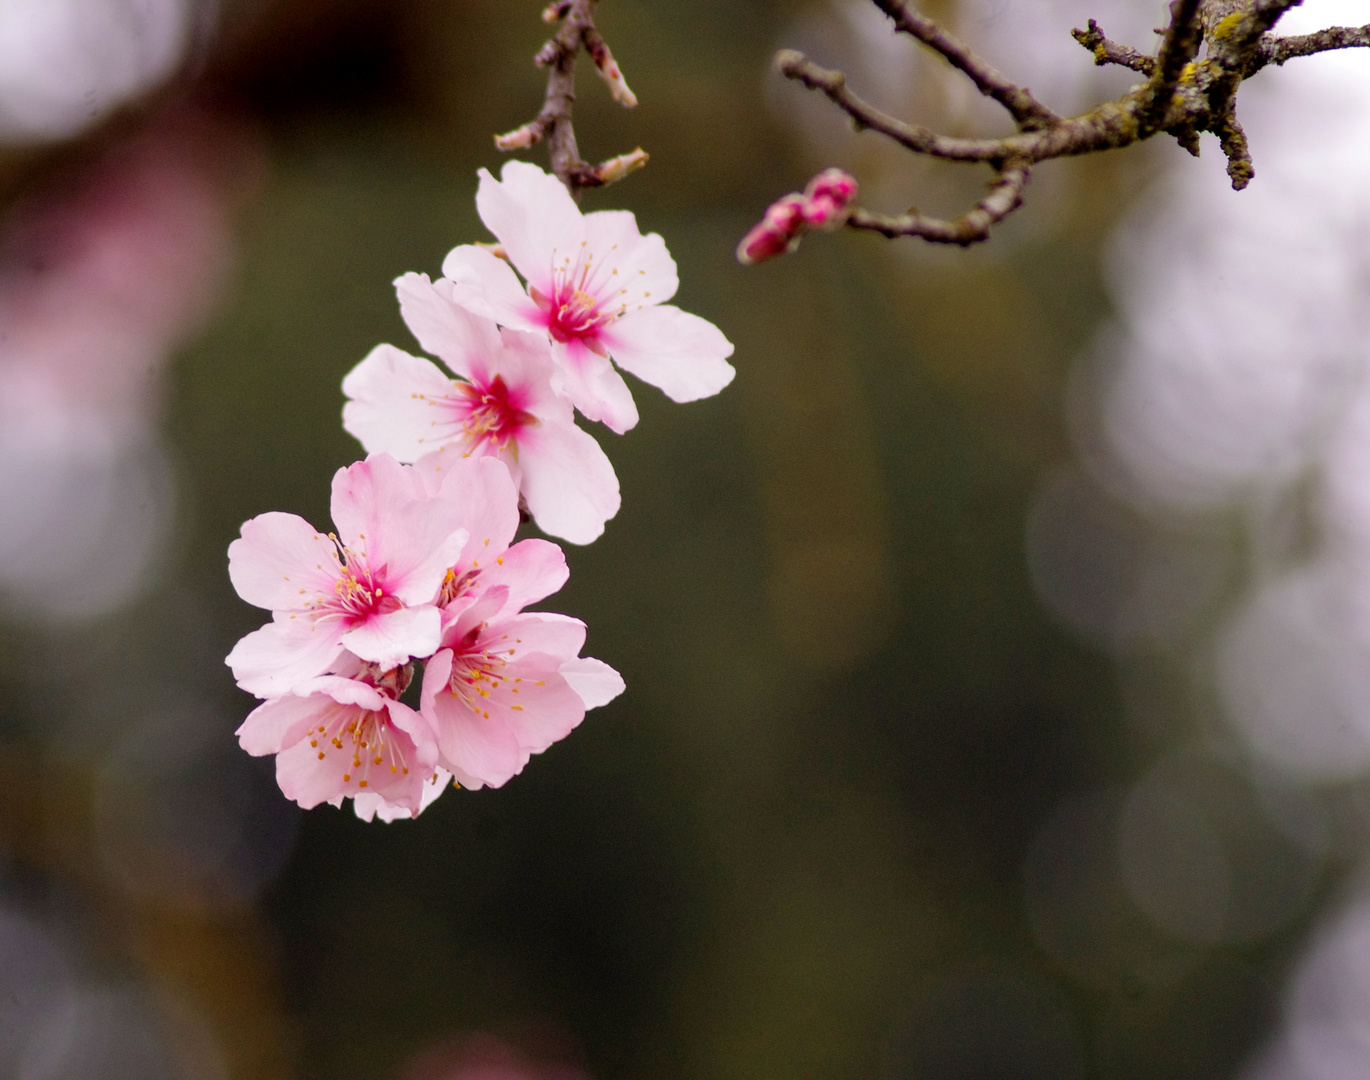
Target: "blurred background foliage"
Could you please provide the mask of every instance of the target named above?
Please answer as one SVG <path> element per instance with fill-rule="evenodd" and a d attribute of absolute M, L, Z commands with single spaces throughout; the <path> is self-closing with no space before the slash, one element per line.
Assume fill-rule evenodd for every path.
<path fill-rule="evenodd" d="M 16 206 L 165 109 L 187 102 L 226 123 L 248 152 L 209 142 L 248 191 L 233 214 L 238 260 L 205 330 L 177 350 L 156 413 L 175 491 L 173 527 L 142 593 L 98 619 L 52 623 L 14 607 L 0 632 L 0 836 L 6 904 L 53 940 L 80 982 L 135 988 L 185 1020 L 167 1058 L 109 1068 L 0 1063 L 4 1076 L 217 1076 L 340 1080 L 440 1075 L 420 1055 L 474 1030 L 599 1078 L 983 1080 L 1210 1077 L 1232 1074 L 1271 1023 L 1290 943 L 1303 915 L 1253 944 L 1183 942 L 1112 894 L 1089 894 L 1086 916 L 1052 906 L 1054 862 L 1032 856 L 1054 827 L 1081 851 L 1098 838 L 1071 825 L 1079 798 L 1107 801 L 1193 731 L 1183 707 L 1159 733 L 1128 723 L 1113 663 L 1053 620 L 1035 599 L 1024 556 L 1024 522 L 1044 473 L 1070 456 L 1062 404 L 1071 363 L 1111 312 L 1099 269 L 1102 238 L 1170 151 L 1060 164 L 1005 233 L 982 250 L 916 250 L 863 235 L 814 236 L 797 255 L 749 270 L 735 264 L 732 247 L 770 201 L 826 164 L 790 117 L 808 104 L 768 72 L 770 55 L 817 6 L 754 0 L 605 0 L 599 21 L 642 105 L 625 113 L 584 70 L 575 117 L 583 151 L 594 161 L 642 145 L 653 155 L 647 170 L 584 200 L 585 209 L 626 207 L 665 238 L 681 270 L 680 306 L 714 320 L 736 344 L 737 382 L 717 398 L 681 407 L 640 386 L 641 426 L 621 438 L 597 430 L 622 480 L 623 509 L 597 544 L 568 551 L 573 577 L 552 605 L 589 623 L 588 651 L 621 669 L 630 689 L 501 791 L 451 792 L 418 820 L 382 826 L 327 807 L 300 815 L 275 791 L 270 763 L 242 756 L 231 733 L 253 703 L 235 688 L 221 657 L 261 619 L 228 586 L 224 551 L 244 519 L 272 508 L 326 522 L 329 476 L 360 453 L 339 425 L 340 377 L 380 340 L 414 350 L 388 283 L 409 269 L 436 274 L 449 247 L 485 237 L 473 203 L 476 169 L 500 165 L 490 138 L 534 114 L 545 85 L 530 59 L 546 35 L 537 0 L 247 0 L 227 7 L 185 74 L 72 141 L 0 150 L 0 191 Z M 1118 914 L 1078 951 L 1050 947 L 1076 920 Z M 948 174 L 936 180 L 947 210 L 976 195 L 983 176 Z M 875 168 L 869 135 L 850 135 L 838 161 Z"/>

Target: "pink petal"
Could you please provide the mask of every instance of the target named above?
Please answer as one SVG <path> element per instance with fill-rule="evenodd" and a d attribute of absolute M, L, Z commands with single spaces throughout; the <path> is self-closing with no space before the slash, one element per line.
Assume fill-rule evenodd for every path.
<path fill-rule="evenodd" d="M 606 309 L 616 312 L 625 307 L 630 310 L 667 302 L 678 290 L 677 268 L 660 234 L 641 235 L 633 214 L 628 211 L 598 211 L 584 216 L 587 246 L 593 253 L 594 261 L 587 290 L 597 297 Z"/>
<path fill-rule="evenodd" d="M 416 475 L 396 461 L 391 455 L 380 452 L 338 470 L 333 477 L 331 496 L 331 515 L 343 544 L 354 551 L 372 554 L 368 549 L 382 543 L 382 536 L 389 526 L 405 514 L 411 505 L 427 496 Z M 377 567 L 387 561 L 384 557 L 377 557 Z"/>
<path fill-rule="evenodd" d="M 359 440 L 368 453 L 387 453 L 402 462 L 411 462 L 450 441 L 460 441 L 465 434 L 448 403 L 454 383 L 433 363 L 382 343 L 343 379 L 342 390 L 351 399 L 343 407 L 343 428 Z"/>
<path fill-rule="evenodd" d="M 276 771 L 278 784 L 284 794 L 305 809 L 311 809 L 319 804 L 337 799 L 346 794 L 347 783 L 341 779 L 351 765 L 351 755 L 345 751 L 330 750 L 321 761 L 318 757 L 318 751 L 309 745 L 309 740 L 302 739 L 276 754 Z"/>
<path fill-rule="evenodd" d="M 609 459 L 593 437 L 568 420 L 560 422 L 549 420 L 520 434 L 519 459 L 523 474 L 521 486 L 528 507 L 538 526 L 545 532 L 577 544 L 589 544 L 603 533 L 606 521 L 617 513 L 620 506 L 619 483 Z"/>
<path fill-rule="evenodd" d="M 555 613 L 534 612 L 517 615 L 491 625 L 487 633 L 480 636 L 481 644 L 492 652 L 503 652 L 512 657 L 512 662 L 520 662 L 522 658 L 536 654 L 552 658 L 556 665 L 577 656 L 584 644 L 586 631 L 585 624 L 578 619 Z"/>
<path fill-rule="evenodd" d="M 444 647 L 453 646 L 467 636 L 471 630 L 489 622 L 507 611 L 513 613 L 508 603 L 510 592 L 507 587 L 482 584 L 480 590 L 472 597 L 459 599 L 444 610 L 444 625 L 442 643 Z"/>
<path fill-rule="evenodd" d="M 553 343 L 552 353 L 558 367 L 552 385 L 556 391 L 566 395 L 588 420 L 604 422 L 611 430 L 621 434 L 635 426 L 639 418 L 630 390 L 608 359 L 593 352 L 576 339 L 565 344 Z"/>
<path fill-rule="evenodd" d="M 554 743 L 565 737 L 583 721 L 586 710 L 585 702 L 554 667 L 541 670 L 529 670 L 532 677 L 511 688 L 509 696 L 499 695 L 497 703 L 525 754 L 541 753 Z"/>
<path fill-rule="evenodd" d="M 430 451 L 418 459 L 412 467 L 420 478 L 429 497 L 436 498 L 440 496 L 450 471 L 464 462 L 489 458 L 504 464 L 507 472 L 516 486 L 522 473 L 516 462 L 511 463 L 512 454 L 501 454 L 487 444 L 476 451 L 469 450 L 461 444 L 450 444 L 439 450 Z"/>
<path fill-rule="evenodd" d="M 373 615 L 360 626 L 342 635 L 340 643 L 359 657 L 387 668 L 403 665 L 412 657 L 423 659 L 438 649 L 441 633 L 441 614 L 434 605 L 403 608 L 381 615 Z"/>
<path fill-rule="evenodd" d="M 340 705 L 353 706 L 369 711 L 378 711 L 385 708 L 390 699 L 372 686 L 353 678 L 334 675 L 326 675 L 309 681 L 296 690 L 297 694 L 324 694 Z"/>
<path fill-rule="evenodd" d="M 329 623 L 320 625 L 302 617 L 283 619 L 266 625 L 240 639 L 226 659 L 239 686 L 247 692 L 266 698 L 289 693 L 301 684 L 328 671 L 345 649 Z"/>
<path fill-rule="evenodd" d="M 469 542 L 452 565 L 473 563 L 480 567 L 494 564 L 493 560 L 502 554 L 513 539 L 519 525 L 518 490 L 505 465 L 496 458 L 459 458 L 449 452 L 443 456 L 449 460 L 443 471 L 444 478 L 438 496 L 459 508 L 461 525 L 469 534 Z"/>
<path fill-rule="evenodd" d="M 512 611 L 520 611 L 528 605 L 542 600 L 558 591 L 563 587 L 569 576 L 564 554 L 557 545 L 541 539 L 527 539 L 512 546 L 501 556 L 497 565 L 483 570 L 481 584 L 488 590 L 503 586 L 507 588 L 507 608 Z"/>
<path fill-rule="evenodd" d="M 467 534 L 460 527 L 460 509 L 443 500 L 429 497 L 417 473 L 385 454 L 377 454 L 338 472 L 333 479 L 332 515 L 346 546 L 364 555 L 373 573 L 383 572 L 384 589 L 408 605 L 432 603 L 445 575 L 466 542 Z"/>
<path fill-rule="evenodd" d="M 465 378 L 470 378 L 472 363 L 480 363 L 500 349 L 500 337 L 493 318 L 476 314 L 452 302 L 450 283 L 445 282 L 439 287 L 430 282 L 426 274 L 409 273 L 398 278 L 395 283 L 403 318 L 424 350 L 442 359 L 453 372 Z"/>
<path fill-rule="evenodd" d="M 491 717 L 488 709 L 478 708 L 453 695 L 448 684 L 451 671 L 451 652 L 443 649 L 426 667 L 422 692 L 423 710 L 436 730 L 443 766 L 493 787 L 500 786 L 521 770 L 524 760 L 518 739 L 499 716 Z"/>
<path fill-rule="evenodd" d="M 250 604 L 271 610 L 296 610 L 304 607 L 307 599 L 321 592 L 332 593 L 337 574 L 336 552 L 331 541 L 298 516 L 271 511 L 252 519 L 242 525 L 242 536 L 229 545 L 229 576 L 239 596 Z"/>
<path fill-rule="evenodd" d="M 520 408 L 541 417 L 564 413 L 569 418 L 571 412 L 569 404 L 552 389 L 552 381 L 557 370 L 546 331 L 540 328 L 535 333 L 505 328 L 500 331 L 502 350 L 493 355 L 488 368 L 480 376 L 486 381 L 499 374 L 511 391 L 511 400 L 517 399 Z"/>
<path fill-rule="evenodd" d="M 481 170 L 476 202 L 481 219 L 501 243 L 513 265 L 529 284 L 550 296 L 551 271 L 554 262 L 576 257 L 586 236 L 584 218 L 565 187 L 553 176 L 527 162 L 512 160 L 504 163 L 499 183 L 485 170 Z"/>
<path fill-rule="evenodd" d="M 392 773 L 387 765 L 365 767 L 356 765 L 352 747 L 345 742 L 341 751 L 320 741 L 321 749 L 311 746 L 309 739 L 302 739 L 277 754 L 277 780 L 284 794 L 306 809 L 350 795 L 368 793 L 379 796 L 390 805 L 406 807 L 411 814 L 421 804 L 423 780 L 430 774 L 425 770 L 410 769 L 408 774 L 398 770 Z M 366 788 L 360 787 L 363 777 L 367 782 Z"/>
<path fill-rule="evenodd" d="M 435 284 L 444 286 L 453 302 L 482 317 L 492 319 L 503 326 L 545 334 L 548 320 L 529 296 L 508 263 L 483 249 L 468 244 L 451 250 L 443 261 L 444 279 Z"/>
<path fill-rule="evenodd" d="M 436 769 L 423 780 L 422 792 L 417 810 L 389 803 L 378 795 L 359 791 L 353 798 L 354 810 L 358 818 L 369 822 L 376 818 L 388 823 L 401 819 L 415 818 L 442 794 L 451 783 L 452 775 L 444 769 Z"/>
<path fill-rule="evenodd" d="M 414 756 L 410 760 L 411 772 L 418 771 L 427 774 L 435 767 L 439 753 L 433 728 L 430 720 L 419 712 L 400 702 L 388 699 L 384 703 L 394 728 L 404 733 L 412 744 Z"/>
<path fill-rule="evenodd" d="M 626 686 L 620 674 L 602 661 L 589 657 L 578 657 L 562 663 L 559 673 L 582 699 L 587 709 L 603 706 L 624 692 Z"/>
<path fill-rule="evenodd" d="M 735 369 L 725 361 L 735 348 L 712 323 L 668 304 L 631 312 L 604 329 L 600 335 L 619 367 L 660 388 L 674 401 L 687 402 L 716 394 L 733 380 Z"/>
<path fill-rule="evenodd" d="M 317 717 L 331 707 L 337 707 L 327 699 L 313 695 L 288 694 L 265 702 L 250 713 L 235 733 L 243 750 L 255 757 L 278 753 L 284 745 L 292 744 L 321 722 Z"/>

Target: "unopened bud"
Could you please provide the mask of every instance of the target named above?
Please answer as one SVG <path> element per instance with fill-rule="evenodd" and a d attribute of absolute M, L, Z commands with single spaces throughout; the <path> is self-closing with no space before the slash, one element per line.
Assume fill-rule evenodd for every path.
<path fill-rule="evenodd" d="M 631 152 L 608 160 L 595 167 L 595 173 L 604 184 L 613 183 L 644 166 L 649 159 L 648 153 L 638 148 Z"/>
<path fill-rule="evenodd" d="M 805 227 L 803 216 L 805 198 L 797 193 L 790 193 L 774 203 L 768 208 L 762 220 L 747 233 L 738 246 L 736 256 L 739 262 L 745 265 L 757 263 L 791 251 L 797 247 Z"/>
<path fill-rule="evenodd" d="M 842 170 L 831 168 L 814 177 L 805 188 L 803 218 L 807 226 L 828 230 L 840 227 L 848 218 L 858 193 L 859 187 L 854 177 Z"/>
<path fill-rule="evenodd" d="M 528 148 L 542 139 L 544 134 L 543 127 L 538 121 L 532 121 L 508 133 L 495 136 L 495 143 L 498 149 L 505 151 L 510 151 Z"/>
<path fill-rule="evenodd" d="M 555 0 L 543 10 L 541 17 L 545 23 L 552 24 L 557 22 L 564 18 L 570 10 L 571 4 L 570 0 Z"/>
<path fill-rule="evenodd" d="M 616 102 L 628 109 L 637 106 L 637 98 L 628 86 L 619 66 L 613 57 L 607 45 L 598 33 L 588 33 L 585 39 L 586 45 L 599 74 L 609 88 L 611 95 Z"/>

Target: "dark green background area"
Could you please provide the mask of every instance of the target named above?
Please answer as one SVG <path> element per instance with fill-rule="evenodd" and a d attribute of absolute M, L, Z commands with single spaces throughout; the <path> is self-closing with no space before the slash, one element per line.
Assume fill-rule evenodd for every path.
<path fill-rule="evenodd" d="M 327 806 L 301 816 L 292 856 L 261 901 L 298 1075 L 311 1080 L 395 1077 L 424 1046 L 461 1031 L 557 1030 L 595 1078 L 980 1080 L 1230 1076 L 1266 1026 L 1280 975 L 1278 951 L 1211 950 L 1169 984 L 1076 980 L 1035 946 L 1023 901 L 1022 860 L 1037 829 L 1062 799 L 1137 775 L 1144 753 L 1125 726 L 1109 662 L 1060 631 L 1033 599 L 1023 556 L 1024 518 L 1042 471 L 1069 456 L 1060 402 L 1070 361 L 1108 314 L 1097 266 L 1101 241 L 1132 190 L 1109 161 L 1073 166 L 1071 214 L 986 250 L 902 252 L 874 236 L 815 236 L 785 261 L 742 269 L 732 248 L 767 204 L 823 166 L 765 103 L 768 58 L 799 5 L 728 0 L 604 0 L 600 23 L 642 104 L 624 113 L 585 70 L 576 125 L 587 158 L 646 147 L 652 164 L 620 185 L 585 196 L 585 209 L 625 207 L 665 239 L 680 268 L 679 305 L 714 321 L 736 344 L 737 381 L 716 398 L 680 407 L 635 382 L 642 423 L 622 438 L 596 429 L 622 480 L 623 510 L 591 548 L 568 548 L 571 583 L 546 605 L 588 622 L 587 650 L 622 671 L 629 690 L 500 791 L 449 792 L 417 821 L 368 825 Z M 486 237 L 474 210 L 475 170 L 501 163 L 490 139 L 534 114 L 544 86 L 530 59 L 545 36 L 535 0 L 318 4 L 247 46 L 206 93 L 260 121 L 271 153 L 266 184 L 242 212 L 238 272 L 212 328 L 175 363 L 165 416 L 184 507 L 174 563 L 158 592 L 121 620 L 119 648 L 241 717 L 251 706 L 219 659 L 262 618 L 231 591 L 224 552 L 244 518 L 275 508 L 326 522 L 330 475 L 361 452 L 340 427 L 340 378 L 379 341 L 419 351 L 401 322 L 390 281 L 407 270 L 436 274 L 449 247 Z M 174 624 L 188 595 L 201 619 L 193 634 Z"/>

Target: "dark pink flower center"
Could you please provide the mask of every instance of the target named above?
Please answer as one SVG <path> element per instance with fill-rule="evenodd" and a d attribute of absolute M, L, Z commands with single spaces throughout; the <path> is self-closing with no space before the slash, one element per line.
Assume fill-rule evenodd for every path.
<path fill-rule="evenodd" d="M 537 418 L 519 407 L 519 403 L 501 376 L 497 375 L 485 385 L 473 382 L 456 384 L 457 406 L 461 413 L 460 422 L 464 432 L 473 446 L 489 441 L 500 451 L 511 441 L 516 440 L 519 429 L 538 423 Z"/>
<path fill-rule="evenodd" d="M 561 294 L 551 309 L 550 334 L 555 340 L 564 343 L 576 338 L 583 338 L 596 335 L 598 330 L 609 323 L 613 316 L 599 309 L 598 301 L 591 295 L 578 289 L 573 289 Z"/>
<path fill-rule="evenodd" d="M 314 601 L 306 605 L 314 621 L 329 619 L 341 620 L 346 626 L 355 626 L 376 615 L 386 614 L 399 610 L 403 605 L 399 598 L 387 593 L 382 584 L 385 574 L 385 567 L 372 571 L 364 555 L 353 552 L 340 544 L 336 537 L 330 534 L 339 552 L 337 559 L 337 574 L 331 596 L 321 595 Z"/>
<path fill-rule="evenodd" d="M 550 297 L 534 287 L 529 287 L 529 294 L 547 319 L 548 330 L 553 339 L 563 344 L 575 340 L 581 340 L 593 348 L 599 331 L 613 321 L 619 312 L 606 310 L 601 299 L 617 270 L 594 264 L 593 254 L 584 250 L 582 245 L 582 251 L 573 264 L 569 259 L 553 267 Z M 615 296 L 618 290 L 610 290 Z"/>

